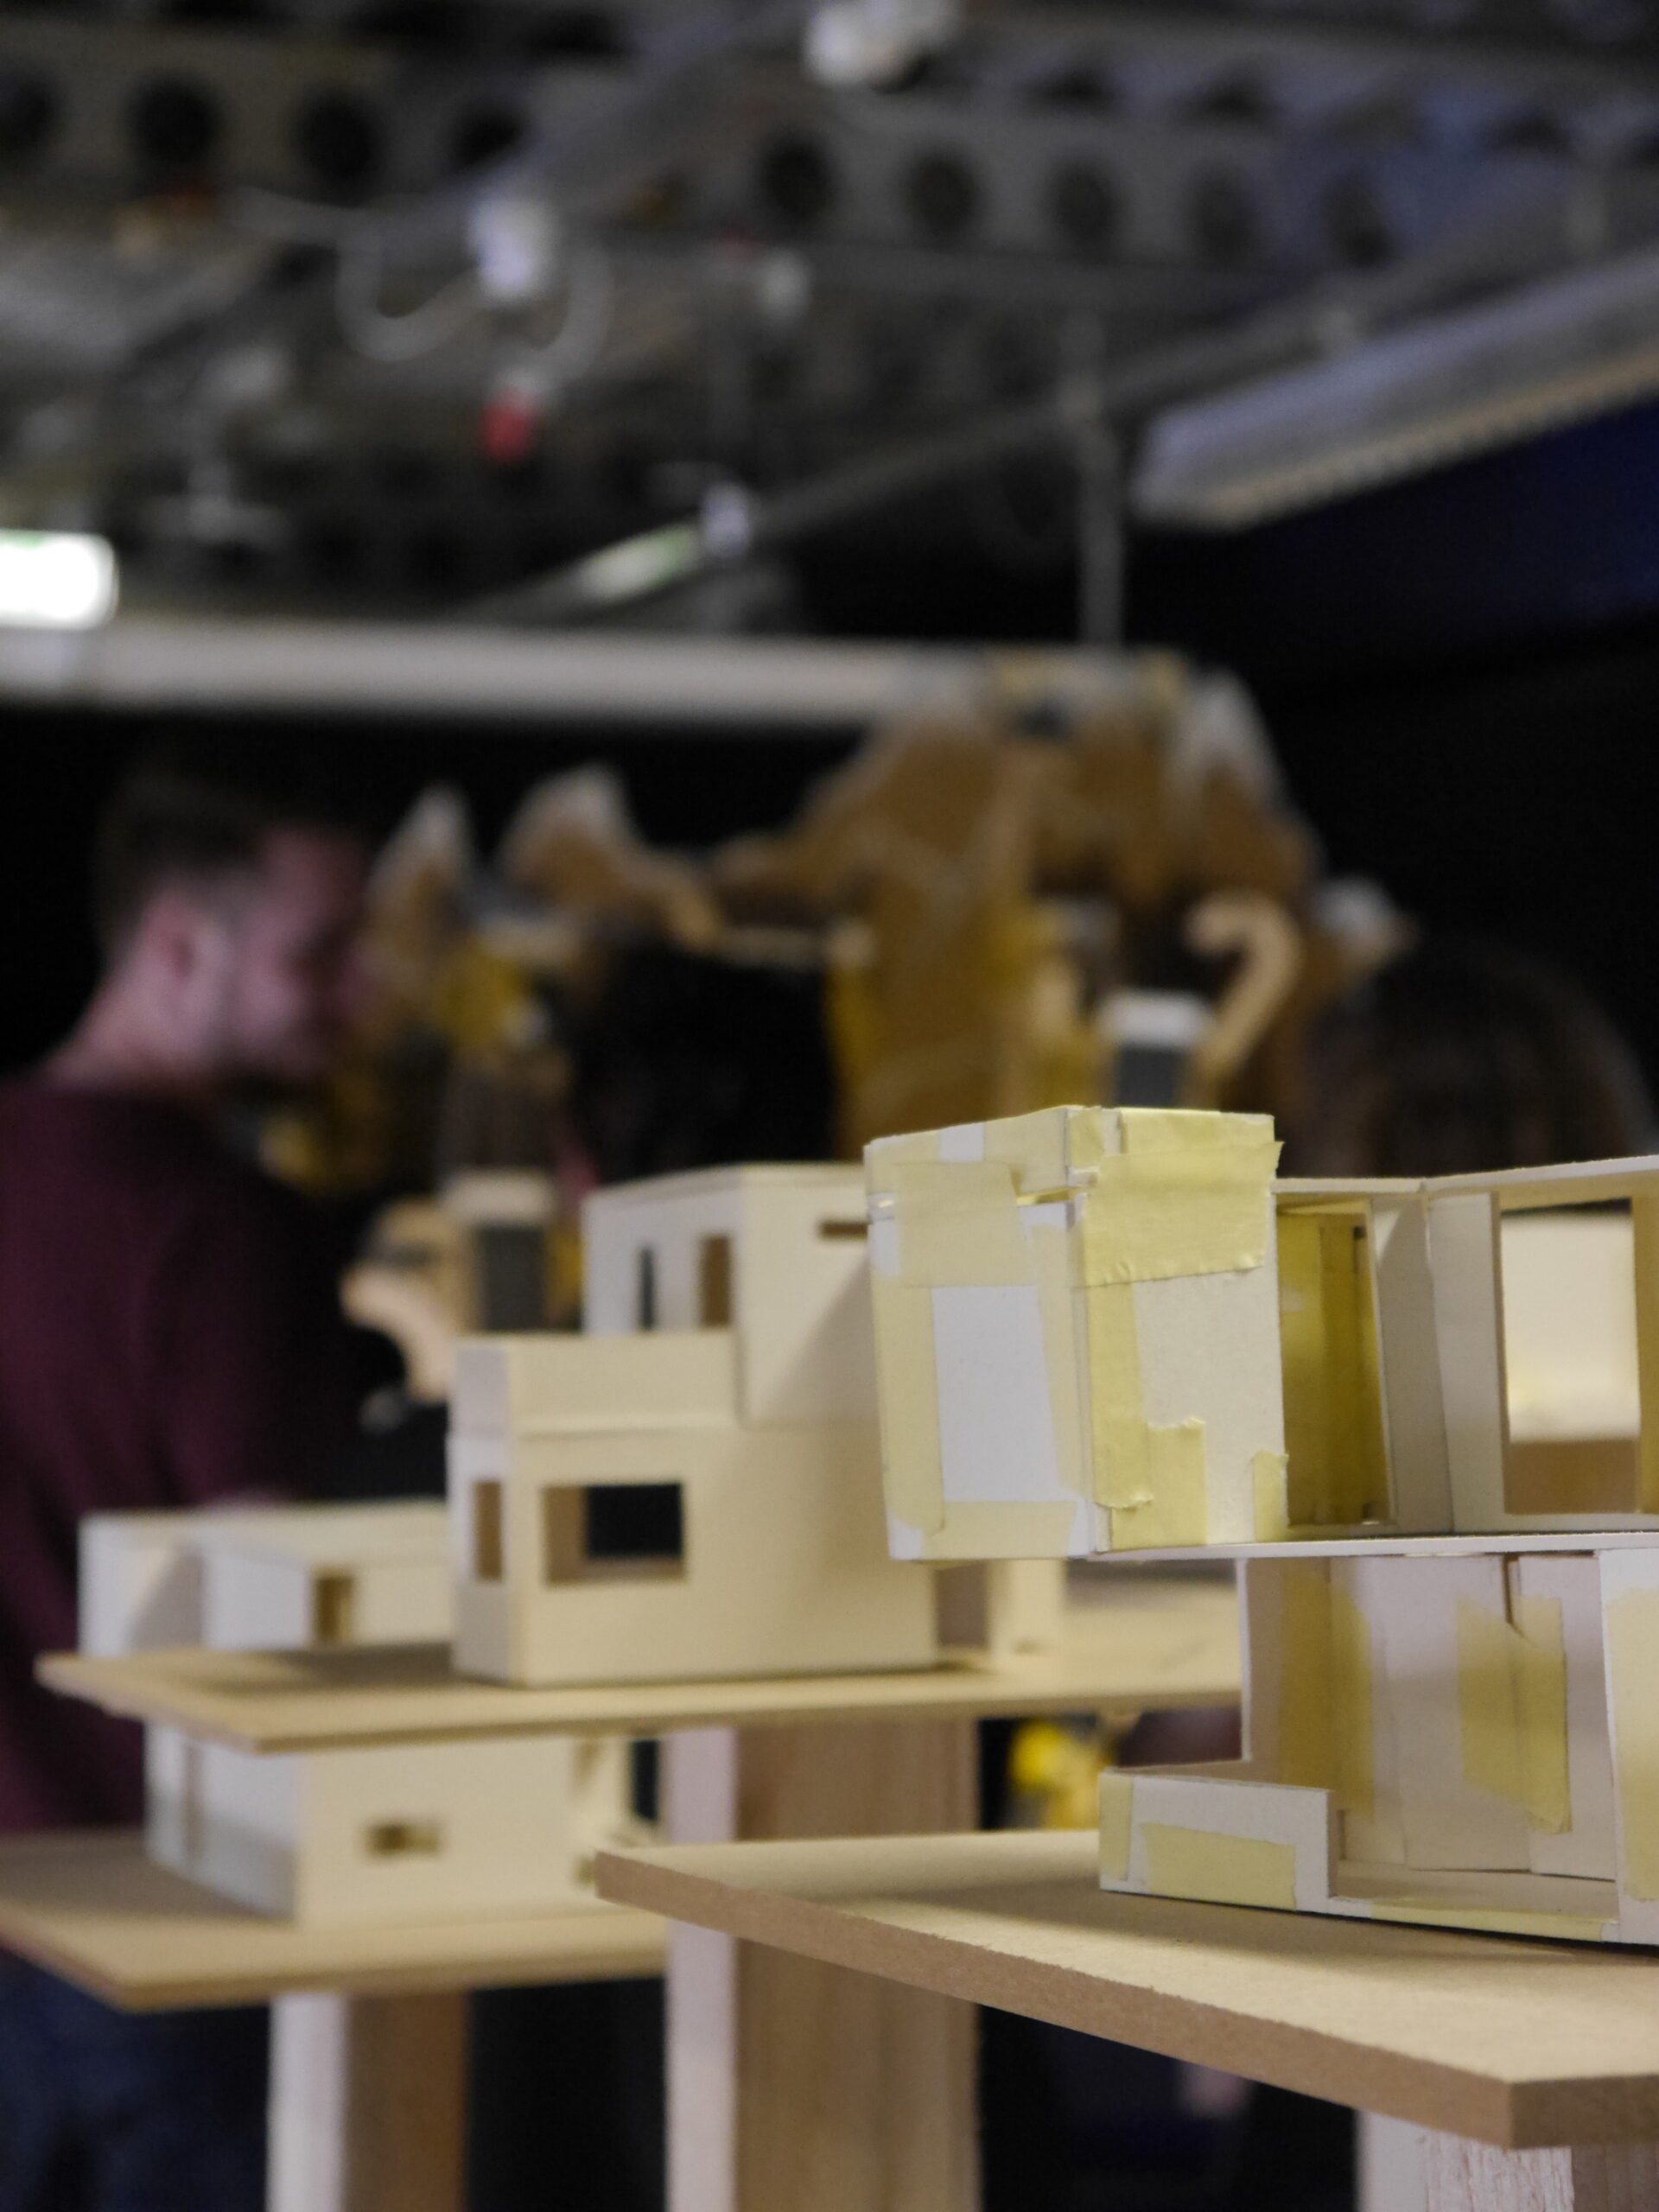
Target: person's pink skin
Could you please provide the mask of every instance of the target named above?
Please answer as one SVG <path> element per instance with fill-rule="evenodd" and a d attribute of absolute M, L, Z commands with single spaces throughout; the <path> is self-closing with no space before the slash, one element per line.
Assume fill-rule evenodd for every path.
<path fill-rule="evenodd" d="M 44 1065 L 49 1081 L 163 1096 L 209 1111 L 245 1089 L 302 1086 L 328 1073 L 361 1007 L 365 983 L 360 947 L 366 870 L 366 853 L 352 836 L 297 826 L 269 833 L 256 866 L 162 884 L 139 913 L 73 1033 Z"/>

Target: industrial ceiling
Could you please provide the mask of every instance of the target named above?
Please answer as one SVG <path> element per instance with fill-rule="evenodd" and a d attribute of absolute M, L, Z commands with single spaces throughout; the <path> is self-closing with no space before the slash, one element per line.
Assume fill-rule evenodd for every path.
<path fill-rule="evenodd" d="M 950 0 L 830 0 L 826 5 L 346 5 L 346 0 L 170 7 L 116 0 L 100 8 L 0 9 L 0 524 L 99 531 L 118 544 L 130 609 L 591 620 L 678 595 L 707 626 L 744 628 L 787 618 L 790 548 L 816 530 L 945 479 L 979 480 L 974 525 L 1011 561 L 1058 531 L 1084 544 L 1083 632 L 1110 638 L 1122 512 L 1224 528 L 1659 390 L 1659 0 L 1239 0 L 1233 6 L 955 6 Z"/>

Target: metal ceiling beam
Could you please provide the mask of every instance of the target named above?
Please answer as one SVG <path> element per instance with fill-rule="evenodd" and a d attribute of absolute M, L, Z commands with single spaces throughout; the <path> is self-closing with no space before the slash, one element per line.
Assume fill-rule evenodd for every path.
<path fill-rule="evenodd" d="M 1128 667 L 1122 658 L 969 651 L 785 639 L 693 639 L 643 634 L 503 635 L 499 630 L 373 624 L 127 617 L 90 632 L 0 632 L 0 698 L 117 711 L 236 715 L 296 713 L 445 720 L 535 728 L 543 736 L 561 723 L 665 726 L 692 738 L 748 728 L 810 735 L 861 728 L 889 715 L 960 697 L 995 658 L 1074 664 L 1105 674 Z"/>
<path fill-rule="evenodd" d="M 910 443 L 772 494 L 724 494 L 696 514 L 601 550 L 542 577 L 474 603 L 465 612 L 471 620 L 555 624 L 580 622 L 723 571 L 767 551 L 971 476 L 1006 459 L 1038 449 L 1070 447 L 1097 425 L 1133 431 L 1160 410 L 1337 353 L 1354 353 L 1366 339 L 1480 292 L 1583 261 L 1583 211 L 1570 198 L 1539 210 L 1529 222 L 1452 240 L 1384 270 L 1329 282 L 1224 327 L 1153 346 L 1120 364 L 1072 378 L 1038 400 L 987 415 L 960 431 Z"/>

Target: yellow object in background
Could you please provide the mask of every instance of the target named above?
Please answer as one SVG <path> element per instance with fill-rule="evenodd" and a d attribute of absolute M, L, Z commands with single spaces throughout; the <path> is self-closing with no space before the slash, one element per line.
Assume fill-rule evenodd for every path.
<path fill-rule="evenodd" d="M 1054 1829 L 1082 1829 L 1095 1827 L 1098 1819 L 1098 1777 L 1110 1761 L 1097 1731 L 1047 1719 L 1024 1722 L 1014 1733 L 1008 1757 L 1008 1782 L 1019 1802 L 1014 1825 Z"/>

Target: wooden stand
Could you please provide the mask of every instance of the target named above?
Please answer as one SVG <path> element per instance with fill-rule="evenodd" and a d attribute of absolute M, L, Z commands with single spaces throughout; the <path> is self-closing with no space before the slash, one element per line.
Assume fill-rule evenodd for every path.
<path fill-rule="evenodd" d="M 668 2004 L 669 2212 L 758 2212 L 786 2202 L 802 2212 L 969 2212 L 977 2201 L 975 2034 L 972 2012 L 935 1997 L 682 1925 L 671 1938 Z M 973 1819 L 977 1788 L 973 1724 L 958 1722 L 686 1732 L 670 1738 L 667 1775 L 670 1830 L 686 1840 L 819 1836 L 849 1827 L 868 1835 L 947 1831 Z"/>
<path fill-rule="evenodd" d="M 683 1838 L 798 1837 L 860 1832 L 876 1836 L 957 1829 L 975 1819 L 974 1722 L 982 1716 L 1089 1713 L 1126 1720 L 1151 1707 L 1233 1704 L 1239 1680 L 1236 1611 L 1230 1582 L 1160 1580 L 1151 1574 L 1116 1581 L 1108 1601 L 1078 1608 L 1060 1652 L 882 1673 L 525 1690 L 456 1677 L 444 1648 L 350 1648 L 280 1653 L 178 1650 L 103 1660 L 58 1656 L 41 1663 L 43 1679 L 116 1711 L 256 1752 L 555 1732 L 665 1736 L 671 1830 Z M 972 2212 L 977 2193 L 974 2021 L 963 2007 L 685 1929 L 675 1932 L 670 1993 L 671 2212 L 766 2212 L 785 2201 L 801 2212 Z M 355 2145 L 359 2036 L 365 2085 L 372 2080 L 372 2041 L 394 2031 L 316 2013 L 292 2031 L 297 2054 L 314 2038 L 329 2100 L 315 2100 L 314 2135 Z M 378 2202 L 439 2211 L 386 2182 Z M 357 2202 L 346 2195 L 308 2200 L 331 2212 Z M 372 1940 L 393 1946 L 401 1930 L 378 1929 Z M 243 1929 L 274 1927 L 235 1914 Z"/>
<path fill-rule="evenodd" d="M 1418 2133 L 1393 2130 L 1389 2188 L 1370 2190 L 1379 2212 L 1637 2212 L 1659 2189 L 1659 1960 L 1641 1955 L 1102 1893 L 1095 1878 L 1096 1839 L 1087 1832 L 716 1846 L 601 1856 L 602 1893 L 827 1964 L 857 1968 L 918 1991 L 992 2005 L 1336 2101 L 1382 2110 Z"/>
<path fill-rule="evenodd" d="M 245 1912 L 148 1860 L 141 1837 L 121 1831 L 17 1838 L 0 1846 L 0 1943 L 125 2010 L 273 2002 L 268 2212 L 458 2212 L 462 2202 L 467 2070 L 465 1990 L 477 1986 L 654 1976 L 662 1970 L 666 1931 L 656 1917 L 624 1910 L 588 1909 L 528 1920 L 482 1919 L 366 1928 L 308 1928 Z"/>
<path fill-rule="evenodd" d="M 463 1993 L 352 1998 L 327 1992 L 281 1996 L 273 2005 L 267 2212 L 375 2212 L 394 2204 L 402 2212 L 454 2212 L 464 2203 L 467 2006 Z"/>

